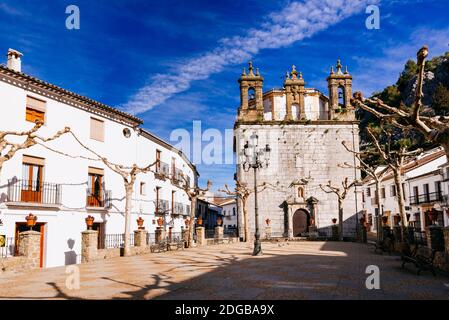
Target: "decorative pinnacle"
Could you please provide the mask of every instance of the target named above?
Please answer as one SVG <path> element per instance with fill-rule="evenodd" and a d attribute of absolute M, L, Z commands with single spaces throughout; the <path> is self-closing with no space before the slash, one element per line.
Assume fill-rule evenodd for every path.
<path fill-rule="evenodd" d="M 348 69 L 347 65 L 346 67 L 345 65 L 345 72 L 343 73 L 348 74 L 349 74 Z"/>
<path fill-rule="evenodd" d="M 331 68 L 331 72 L 330 70 L 331 75 L 334 74 L 334 69 L 332 65 Z"/>
<path fill-rule="evenodd" d="M 342 74 L 341 70 L 342 68 L 341 62 L 339 58 L 337 61 L 336 69 L 337 67 L 337 74 Z"/>
<path fill-rule="evenodd" d="M 242 76 L 246 76 L 246 69 L 244 66 L 243 69 Z"/>
<path fill-rule="evenodd" d="M 291 73 L 292 79 L 296 79 L 298 74 L 297 69 L 296 71 L 296 66 L 294 65 L 292 65 L 292 69 Z"/>
<path fill-rule="evenodd" d="M 301 77 L 299 77 L 302 81 L 303 77 L 302 72 L 300 72 L 299 75 Z"/>
<path fill-rule="evenodd" d="M 253 65 L 251 60 L 249 63 L 249 74 L 250 76 L 254 76 L 253 69 Z"/>
<path fill-rule="evenodd" d="M 256 76 L 260 76 L 259 69 L 260 68 L 256 68 Z"/>
<path fill-rule="evenodd" d="M 289 79 L 290 78 L 289 73 L 289 71 L 286 71 L 286 79 Z"/>

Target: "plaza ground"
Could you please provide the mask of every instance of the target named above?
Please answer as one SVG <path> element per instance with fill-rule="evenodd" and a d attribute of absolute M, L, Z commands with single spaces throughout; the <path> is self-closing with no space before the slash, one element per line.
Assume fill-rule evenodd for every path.
<path fill-rule="evenodd" d="M 302 241 L 298 242 L 263 243 L 264 255 L 259 257 L 251 257 L 252 245 L 247 243 L 227 244 L 194 248 L 186 250 L 109 259 L 87 264 L 78 265 L 80 272 L 80 289 L 70 290 L 66 287 L 66 267 L 29 271 L 18 273 L 6 272 L 0 274 L 0 299 L 184 299 L 200 300 L 205 299 L 410 299 L 449 299 L 449 278 L 444 275 L 433 276 L 427 272 L 418 277 L 412 265 L 404 271 L 400 267 L 400 258 L 396 256 L 380 255 L 374 254 L 371 246 L 357 243 L 321 242 Z M 377 265 L 380 269 L 380 290 L 368 290 L 364 284 L 368 275 L 365 272 L 367 265 Z"/>

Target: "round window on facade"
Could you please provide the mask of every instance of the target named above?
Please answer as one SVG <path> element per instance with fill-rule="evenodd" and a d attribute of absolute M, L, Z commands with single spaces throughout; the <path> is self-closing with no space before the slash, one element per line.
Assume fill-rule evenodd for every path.
<path fill-rule="evenodd" d="M 126 138 L 130 138 L 131 134 L 131 132 L 129 128 L 124 128 L 123 130 L 123 134 Z"/>

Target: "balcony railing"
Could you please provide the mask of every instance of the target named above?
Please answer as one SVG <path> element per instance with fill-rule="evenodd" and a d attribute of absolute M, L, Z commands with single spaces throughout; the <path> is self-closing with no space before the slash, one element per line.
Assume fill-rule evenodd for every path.
<path fill-rule="evenodd" d="M 169 166 L 168 164 L 161 161 L 158 161 L 160 162 L 156 164 L 156 171 L 155 176 L 157 179 L 164 180 L 168 177 L 169 177 L 170 171 Z"/>
<path fill-rule="evenodd" d="M 61 201 L 62 189 L 60 184 L 49 183 L 40 181 L 18 180 L 8 180 L 7 202 L 30 203 L 44 204 L 51 205 L 60 205 Z"/>
<path fill-rule="evenodd" d="M 411 196 L 410 199 L 410 203 L 411 205 L 422 204 L 428 203 L 439 202 L 443 200 L 442 193 L 440 192 L 434 192 L 432 193 L 423 194 L 416 196 Z"/>
<path fill-rule="evenodd" d="M 111 191 L 107 190 L 91 189 L 90 188 L 86 190 L 86 205 L 87 207 L 96 208 L 103 208 L 107 209 L 111 208 Z"/>
<path fill-rule="evenodd" d="M 156 214 L 164 214 L 168 212 L 169 210 L 169 201 L 160 199 L 157 202 L 156 210 Z"/>

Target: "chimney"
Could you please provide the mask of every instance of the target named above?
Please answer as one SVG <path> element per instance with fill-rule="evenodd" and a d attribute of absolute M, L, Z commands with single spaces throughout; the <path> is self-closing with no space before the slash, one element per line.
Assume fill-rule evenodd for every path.
<path fill-rule="evenodd" d="M 8 52 L 7 57 L 7 66 L 8 68 L 18 72 L 21 72 L 21 58 L 23 55 L 23 54 L 13 49 L 9 49 Z"/>

